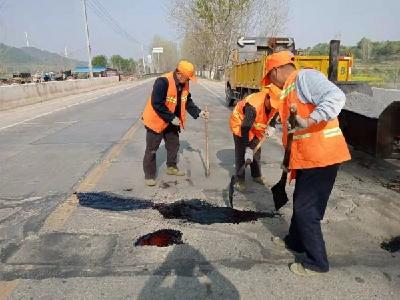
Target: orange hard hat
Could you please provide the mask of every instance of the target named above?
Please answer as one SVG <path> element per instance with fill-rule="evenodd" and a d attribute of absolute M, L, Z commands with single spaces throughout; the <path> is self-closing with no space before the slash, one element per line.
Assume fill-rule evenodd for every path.
<path fill-rule="evenodd" d="M 261 84 L 265 86 L 270 84 L 269 78 L 268 77 L 268 73 L 275 68 L 277 68 L 284 65 L 290 64 L 294 64 L 294 56 L 292 52 L 288 51 L 281 51 L 279 52 L 273 53 L 273 54 L 267 57 L 265 64 L 265 75 L 261 82 Z"/>
<path fill-rule="evenodd" d="M 180 73 L 186 76 L 191 80 L 195 82 L 196 82 L 197 79 L 195 75 L 195 69 L 193 64 L 185 60 L 181 60 L 178 64 L 177 69 Z"/>

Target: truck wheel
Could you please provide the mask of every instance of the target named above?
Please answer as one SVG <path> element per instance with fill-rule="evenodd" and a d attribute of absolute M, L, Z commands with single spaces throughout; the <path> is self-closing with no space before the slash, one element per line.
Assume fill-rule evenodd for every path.
<path fill-rule="evenodd" d="M 226 103 L 228 107 L 232 107 L 234 105 L 234 101 L 235 99 L 233 97 L 233 92 L 229 85 L 228 85 L 226 89 Z"/>

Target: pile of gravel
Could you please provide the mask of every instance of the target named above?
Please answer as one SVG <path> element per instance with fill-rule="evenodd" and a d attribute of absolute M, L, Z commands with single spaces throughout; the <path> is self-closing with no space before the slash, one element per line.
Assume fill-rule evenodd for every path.
<path fill-rule="evenodd" d="M 394 90 L 374 89 L 374 97 L 357 92 L 353 92 L 346 95 L 346 103 L 344 109 L 350 111 L 372 118 L 378 118 L 385 109 L 394 101 L 400 101 L 400 91 L 395 93 L 391 92 Z"/>

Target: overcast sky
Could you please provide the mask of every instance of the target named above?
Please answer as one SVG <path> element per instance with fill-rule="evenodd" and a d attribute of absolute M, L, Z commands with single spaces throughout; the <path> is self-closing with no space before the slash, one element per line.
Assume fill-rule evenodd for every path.
<path fill-rule="evenodd" d="M 343 44 L 350 45 L 354 44 L 364 36 L 374 40 L 400 40 L 400 0 L 383 0 L 379 1 L 363 0 L 290 0 L 290 18 L 283 35 L 294 37 L 298 47 L 308 47 L 320 42 L 327 42 L 333 38 L 340 38 Z M 70 56 L 82 59 L 86 58 L 86 45 L 81 0 L 0 0 L 0 42 L 10 45 L 19 47 L 25 45 L 25 31 L 28 32 L 30 45 L 40 48 L 63 54 L 65 45 Z M 100 2 L 119 24 L 134 38 L 145 45 L 149 44 L 153 36 L 157 34 L 172 40 L 177 40 L 175 29 L 167 20 L 166 9 L 169 1 L 163 0 L 95 0 Z M 140 47 L 139 43 L 133 43 L 115 33 L 104 19 L 97 16 L 92 8 L 88 6 L 88 16 L 93 54 L 105 54 L 109 56 L 115 54 L 137 58 L 140 54 Z"/>

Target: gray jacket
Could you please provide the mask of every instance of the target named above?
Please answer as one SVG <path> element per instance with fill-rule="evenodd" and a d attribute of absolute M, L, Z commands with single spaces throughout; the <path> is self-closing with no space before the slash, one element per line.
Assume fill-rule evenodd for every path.
<path fill-rule="evenodd" d="M 309 117 L 318 122 L 331 120 L 337 117 L 345 104 L 346 98 L 345 94 L 334 84 L 330 81 L 319 71 L 310 69 L 303 69 L 298 74 L 296 82 L 296 88 L 299 99 L 304 103 L 311 103 L 317 106 L 314 110 Z"/>

